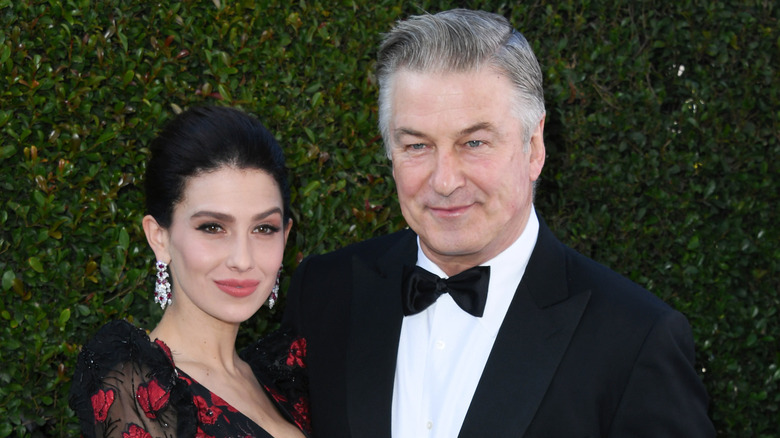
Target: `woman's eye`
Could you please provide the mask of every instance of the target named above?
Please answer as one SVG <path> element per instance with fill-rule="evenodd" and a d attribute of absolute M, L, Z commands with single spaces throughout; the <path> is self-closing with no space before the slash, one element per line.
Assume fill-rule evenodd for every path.
<path fill-rule="evenodd" d="M 472 140 L 466 142 L 466 145 L 473 148 L 480 146 L 484 143 L 483 142 L 479 140 Z"/>
<path fill-rule="evenodd" d="M 218 224 L 212 223 L 201 224 L 197 229 L 203 231 L 210 234 L 214 234 L 218 233 L 222 231 L 222 227 Z"/>
<path fill-rule="evenodd" d="M 261 225 L 256 228 L 257 232 L 263 234 L 271 234 L 275 233 L 279 231 L 279 228 L 273 225 L 265 224 Z"/>

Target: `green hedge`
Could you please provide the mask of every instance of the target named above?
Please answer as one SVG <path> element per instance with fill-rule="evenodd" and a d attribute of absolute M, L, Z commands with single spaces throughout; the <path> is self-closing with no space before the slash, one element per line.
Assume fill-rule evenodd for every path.
<path fill-rule="evenodd" d="M 239 106 L 261 117 L 285 146 L 293 178 L 295 226 L 286 256 L 286 281 L 300 258 L 404 227 L 376 124 L 376 85 L 372 71 L 376 45 L 395 20 L 424 10 L 433 12 L 459 5 L 451 1 L 278 1 L 226 0 L 175 2 L 56 0 L 0 0 L 0 273 L 2 280 L 0 311 L 0 436 L 76 436 L 66 394 L 79 346 L 108 318 L 125 318 L 151 329 L 162 313 L 152 305 L 152 257 L 139 226 L 143 211 L 140 179 L 147 154 L 146 144 L 159 126 L 181 108 L 206 102 Z M 613 0 L 528 2 L 474 1 L 468 5 L 506 14 L 534 45 L 545 73 L 548 157 L 536 204 L 556 233 L 575 248 L 641 283 L 685 313 L 693 324 L 701 373 L 712 398 L 711 415 L 721 436 L 768 437 L 777 434 L 780 397 L 778 222 L 780 79 L 780 7 L 763 0 L 632 2 Z M 240 333 L 245 343 L 277 324 L 283 305 L 271 311 L 265 308 Z"/>

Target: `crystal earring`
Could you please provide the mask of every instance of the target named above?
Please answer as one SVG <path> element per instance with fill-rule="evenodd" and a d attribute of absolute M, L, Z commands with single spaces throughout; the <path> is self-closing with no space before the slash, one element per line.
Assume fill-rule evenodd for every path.
<path fill-rule="evenodd" d="M 278 298 L 279 289 L 280 281 L 280 277 L 283 267 L 280 268 L 277 274 L 276 280 L 268 300 L 268 305 L 269 309 L 272 309 Z"/>
<path fill-rule="evenodd" d="M 172 301 L 171 286 L 169 280 L 168 281 L 169 276 L 166 263 L 158 260 L 155 265 L 157 270 L 155 289 L 155 297 L 154 302 L 159 304 L 164 311 L 166 305 L 170 305 Z"/>

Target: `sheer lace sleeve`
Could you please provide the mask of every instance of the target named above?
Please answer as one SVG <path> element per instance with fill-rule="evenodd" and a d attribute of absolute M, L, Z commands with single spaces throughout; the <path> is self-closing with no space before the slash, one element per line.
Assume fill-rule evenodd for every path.
<path fill-rule="evenodd" d="M 169 353 L 163 343 L 152 343 L 143 331 L 124 321 L 114 321 L 105 325 L 83 349 L 79 356 L 70 391 L 70 404 L 80 420 L 83 437 L 115 437 L 126 438 L 189 437 L 195 435 L 196 411 L 186 386 L 178 377 Z"/>

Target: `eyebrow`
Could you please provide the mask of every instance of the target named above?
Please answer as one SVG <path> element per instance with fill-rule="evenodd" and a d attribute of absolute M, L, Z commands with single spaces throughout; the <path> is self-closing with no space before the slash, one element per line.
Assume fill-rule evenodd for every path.
<path fill-rule="evenodd" d="M 193 214 L 190 218 L 197 218 L 206 217 L 211 218 L 225 222 L 232 222 L 235 220 L 234 216 L 225 213 L 203 210 L 204 211 L 199 211 Z M 257 214 L 252 217 L 252 221 L 257 221 L 262 220 L 272 215 L 277 214 L 283 216 L 281 208 L 275 207 L 266 211 Z"/>
<path fill-rule="evenodd" d="M 494 125 L 489 122 L 480 122 L 464 129 L 458 132 L 458 137 L 474 133 L 481 130 L 485 130 L 495 132 Z"/>
<path fill-rule="evenodd" d="M 457 133 L 457 137 L 461 137 L 465 135 L 468 135 L 481 130 L 485 130 L 495 132 L 495 128 L 493 124 L 489 122 L 480 122 L 463 129 Z M 428 135 L 410 128 L 398 128 L 393 135 L 396 142 L 398 141 L 400 136 L 407 135 L 420 138 L 427 139 Z"/>
<path fill-rule="evenodd" d="M 427 136 L 421 132 L 414 130 L 410 128 L 397 128 L 394 133 L 394 139 L 397 143 L 402 135 L 409 135 L 414 137 L 423 138 L 427 138 Z"/>

